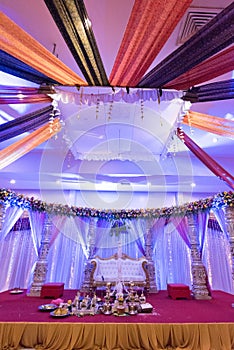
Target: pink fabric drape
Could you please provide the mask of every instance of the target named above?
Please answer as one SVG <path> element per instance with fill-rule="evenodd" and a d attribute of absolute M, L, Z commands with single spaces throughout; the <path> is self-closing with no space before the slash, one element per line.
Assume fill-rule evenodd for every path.
<path fill-rule="evenodd" d="M 229 72 L 234 69 L 234 45 L 214 56 L 195 66 L 195 67 L 166 84 L 165 85 L 166 88 L 181 90 L 186 90 L 194 86 L 205 82 L 215 78 L 221 75 Z"/>
<path fill-rule="evenodd" d="M 191 3 L 191 0 L 175 0 L 164 2 L 166 1 L 154 0 L 135 0 L 131 15 L 117 56 L 109 79 L 111 85 L 116 86 L 136 86 L 145 73 L 168 39 L 174 29 Z"/>
<path fill-rule="evenodd" d="M 68 67 L 38 42 L 4 14 L 0 11 L 0 49 L 9 54 L 56 81 L 64 85 L 87 85 L 87 83 L 76 74 Z"/>
<path fill-rule="evenodd" d="M 177 130 L 177 135 L 192 152 L 202 161 L 204 165 L 205 165 L 217 176 L 224 181 L 233 189 L 234 189 L 234 177 L 230 174 L 223 168 L 214 160 L 204 151 L 191 139 L 179 128 Z"/>
<path fill-rule="evenodd" d="M 60 121 L 57 117 L 56 120 L 55 118 L 52 125 L 48 123 L 44 125 L 21 140 L 18 141 L 4 149 L 0 153 L 0 169 L 2 169 L 21 157 L 33 149 L 49 139 L 58 133 L 61 129 Z"/>

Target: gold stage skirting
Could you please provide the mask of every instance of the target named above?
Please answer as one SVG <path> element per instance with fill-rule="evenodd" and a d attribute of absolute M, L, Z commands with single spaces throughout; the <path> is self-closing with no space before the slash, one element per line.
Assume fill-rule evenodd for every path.
<path fill-rule="evenodd" d="M 8 350 L 27 348 L 31 348 L 39 350 L 45 349 L 56 350 L 72 350 L 76 349 L 89 350 L 155 350 L 163 349 L 190 350 L 229 350 L 234 349 L 234 323 L 212 323 L 174 324 L 130 323 L 65 323 L 64 321 L 60 323 L 36 323 L 16 322 L 0 323 L 0 349 Z"/>

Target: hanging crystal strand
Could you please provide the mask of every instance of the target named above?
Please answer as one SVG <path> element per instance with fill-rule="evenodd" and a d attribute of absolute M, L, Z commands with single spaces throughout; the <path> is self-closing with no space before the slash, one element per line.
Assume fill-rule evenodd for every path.
<path fill-rule="evenodd" d="M 42 286 L 46 280 L 46 276 L 48 267 L 48 263 L 47 258 L 49 250 L 49 246 L 51 237 L 51 231 L 52 223 L 51 216 L 47 213 L 46 213 L 44 225 L 42 233 L 41 245 L 40 246 L 38 258 L 35 268 L 33 276 L 33 280 L 29 293 L 26 295 L 31 296 L 40 296 Z"/>
<path fill-rule="evenodd" d="M 142 99 L 140 101 L 140 105 L 141 117 L 142 121 L 144 118 L 144 100 Z"/>
<path fill-rule="evenodd" d="M 89 236 L 88 247 L 88 257 L 84 270 L 84 279 L 82 285 L 81 290 L 87 293 L 91 291 L 96 289 L 96 286 L 93 285 L 93 264 L 92 266 L 91 261 L 94 257 L 95 251 L 95 246 L 96 226 L 96 219 L 91 217 L 89 223 L 88 238 Z"/>
<path fill-rule="evenodd" d="M 97 120 L 99 116 L 99 112 L 100 100 L 99 95 L 97 98 L 96 105 L 96 118 Z"/>
<path fill-rule="evenodd" d="M 226 227 L 229 239 L 230 250 L 232 266 L 232 280 L 233 282 L 232 287 L 234 291 L 234 207 L 228 206 L 226 206 L 225 209 L 225 219 Z"/>
<path fill-rule="evenodd" d="M 111 119 L 112 113 L 114 101 L 114 93 L 112 93 L 112 98 L 109 105 L 108 115 L 107 113 L 108 121 L 112 120 Z"/>
<path fill-rule="evenodd" d="M 192 214 L 188 216 L 188 233 L 190 238 L 191 248 L 192 277 L 193 279 L 192 288 L 193 294 L 195 299 L 211 299 L 209 292 L 207 288 L 207 275 L 206 270 L 202 262 L 199 241 L 198 214 Z"/>
<path fill-rule="evenodd" d="M 6 208 L 7 207 L 3 204 L 0 204 L 0 233 L 1 233 L 4 220 L 5 220 Z"/>
<path fill-rule="evenodd" d="M 156 293 L 158 292 L 156 284 L 156 282 L 155 267 L 153 259 L 153 251 L 152 232 L 152 222 L 150 219 L 146 219 L 146 225 L 145 244 L 145 253 L 147 261 L 147 270 L 149 277 L 149 292 L 152 293 Z"/>
<path fill-rule="evenodd" d="M 194 133 L 194 131 L 192 127 L 192 120 L 191 116 L 189 112 L 187 112 L 188 123 L 190 130 L 190 134 L 193 135 Z"/>

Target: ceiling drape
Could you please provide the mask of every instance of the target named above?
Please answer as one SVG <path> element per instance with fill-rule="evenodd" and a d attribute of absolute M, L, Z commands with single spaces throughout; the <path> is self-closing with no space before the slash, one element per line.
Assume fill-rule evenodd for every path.
<path fill-rule="evenodd" d="M 28 65 L 12 56 L 2 50 L 0 50 L 0 63 L 1 71 L 5 72 L 6 73 L 37 84 L 58 84 L 58 81 L 55 80 L 48 77 L 44 74 L 41 73 L 35 69 L 34 69 L 29 65 Z"/>
<path fill-rule="evenodd" d="M 11 20 L 4 14 L 0 11 L 0 49 L 11 55 L 21 61 L 63 85 L 86 85 L 88 84 L 62 62 L 22 29 Z"/>
<path fill-rule="evenodd" d="M 234 99 L 234 79 L 230 79 L 230 80 L 223 81 L 207 84 L 189 89 L 183 97 L 183 100 L 188 101 L 192 103 L 201 102 L 214 101 L 223 100 Z"/>
<path fill-rule="evenodd" d="M 52 98 L 46 94 L 42 92 L 37 88 L 23 87 L 3 86 L 4 85 L 0 86 L 0 104 L 18 104 L 37 103 L 52 102 Z"/>
<path fill-rule="evenodd" d="M 192 127 L 198 128 L 204 131 L 216 134 L 222 136 L 227 137 L 234 138 L 234 121 L 218 117 L 191 111 L 188 111 L 186 115 L 184 117 L 182 123 L 188 125 Z"/>
<path fill-rule="evenodd" d="M 44 0 L 51 14 L 70 50 L 73 56 L 89 85 L 104 86 L 110 85 L 102 62 L 91 25 L 83 0 L 76 1 L 52 0 Z"/>
<path fill-rule="evenodd" d="M 220 51 L 233 44 L 234 38 L 234 1 L 232 3 L 211 20 L 175 51 L 168 56 L 148 73 L 146 75 L 138 84 L 139 87 L 149 87 L 154 88 L 164 87 L 169 82 L 188 71 L 197 65 Z"/>
<path fill-rule="evenodd" d="M 28 132 L 39 127 L 44 124 L 47 123 L 53 114 L 53 106 L 50 106 L 46 107 L 36 111 L 17 118 L 15 119 L 0 125 L 0 142 L 2 142 L 9 139 L 17 136 L 24 133 L 24 132 Z"/>
<path fill-rule="evenodd" d="M 33 149 L 49 139 L 58 133 L 61 129 L 60 121 L 57 117 L 52 123 L 48 123 L 20 140 L 0 151 L 0 169 L 4 168 L 18 159 L 29 152 Z"/>
<path fill-rule="evenodd" d="M 173 0 L 169 1 L 151 0 L 135 0 L 129 20 L 111 73 L 109 79 L 111 85 L 116 86 L 136 86 L 147 70 L 166 42 L 192 1 L 190 0 Z"/>
<path fill-rule="evenodd" d="M 177 130 L 177 135 L 179 138 L 198 159 L 210 170 L 218 177 L 228 184 L 228 186 L 232 189 L 234 189 L 234 177 L 221 166 L 201 148 L 182 130 L 179 127 Z"/>
<path fill-rule="evenodd" d="M 171 88 L 181 90 L 186 90 L 193 86 L 200 84 L 215 78 L 219 76 L 227 73 L 234 69 L 234 46 L 231 46 L 214 56 L 195 66 L 195 67 L 166 84 L 165 83 L 165 88 Z"/>

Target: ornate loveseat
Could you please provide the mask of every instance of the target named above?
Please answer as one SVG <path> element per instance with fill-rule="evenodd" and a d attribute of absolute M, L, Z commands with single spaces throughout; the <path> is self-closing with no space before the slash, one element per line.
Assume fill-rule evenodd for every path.
<path fill-rule="evenodd" d="M 108 258 L 102 258 L 97 256 L 91 260 L 92 267 L 90 277 L 90 285 L 94 288 L 104 286 L 108 283 L 111 283 L 111 285 L 116 285 L 117 282 L 122 282 L 126 285 L 130 285 L 132 283 L 136 286 L 142 287 L 149 291 L 149 277 L 147 269 L 147 260 L 143 257 L 138 259 L 134 259 L 123 253 L 121 258 L 116 254 Z"/>

